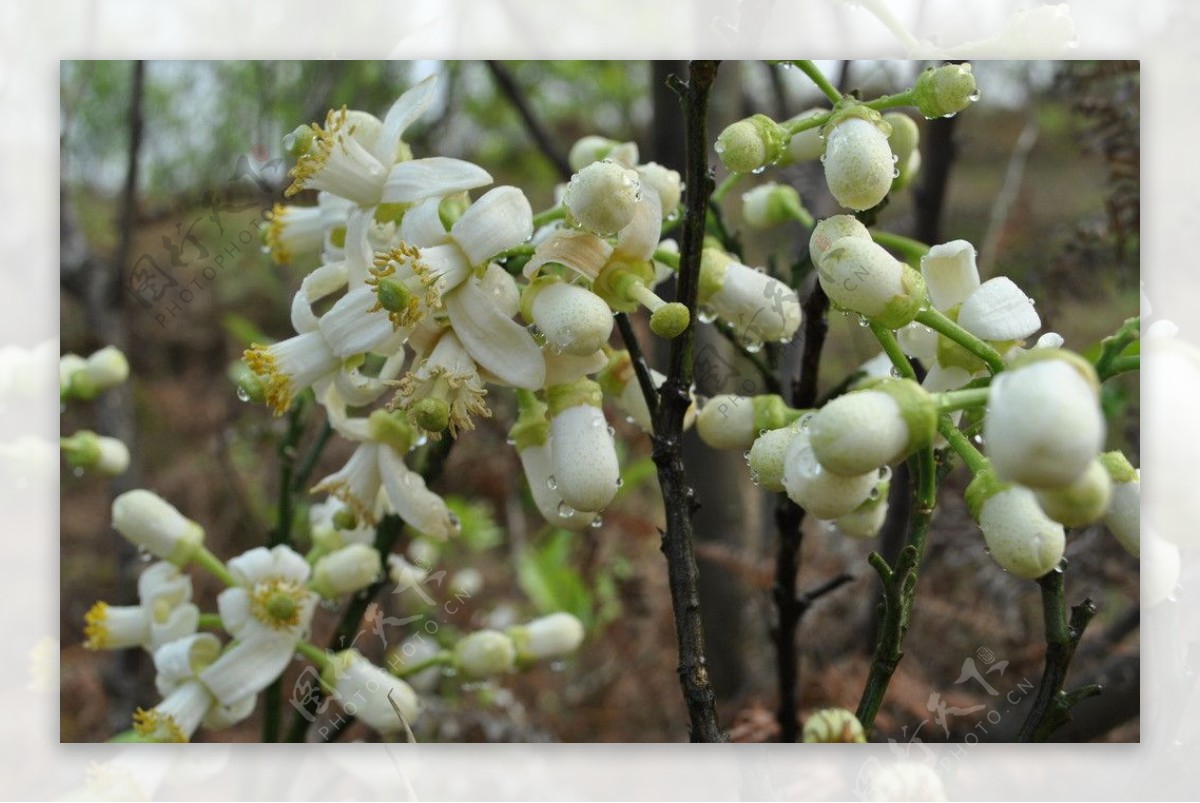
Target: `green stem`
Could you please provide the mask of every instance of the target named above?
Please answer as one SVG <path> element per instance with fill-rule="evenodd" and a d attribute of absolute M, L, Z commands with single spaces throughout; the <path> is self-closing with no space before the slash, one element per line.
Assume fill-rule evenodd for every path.
<path fill-rule="evenodd" d="M 833 110 L 824 113 L 793 120 L 785 121 L 780 124 L 788 137 L 809 129 L 822 127 L 834 116 Z M 886 95 L 864 103 L 862 105 L 877 111 L 882 111 L 898 107 L 917 105 L 911 90 L 906 91 L 892 95 Z"/>
<path fill-rule="evenodd" d="M 565 206 L 558 206 L 538 213 L 533 216 L 532 222 L 535 229 L 548 223 L 565 218 L 567 210 Z"/>
<path fill-rule="evenodd" d="M 928 307 L 918 312 L 915 320 L 925 325 L 966 349 L 986 363 L 991 373 L 995 374 L 1003 371 L 1005 366 L 1003 359 L 995 349 L 960 326 L 940 311 L 932 307 Z"/>
<path fill-rule="evenodd" d="M 517 245 L 501 253 L 495 257 L 496 260 L 503 261 L 514 257 L 531 256 L 534 254 L 536 247 L 532 245 Z"/>
<path fill-rule="evenodd" d="M 199 546 L 191 557 L 191 562 L 204 569 L 230 587 L 235 587 L 239 585 L 223 562 L 203 546 Z"/>
<path fill-rule="evenodd" d="M 900 253 L 909 264 L 918 267 L 921 259 L 931 248 L 922 242 L 906 237 L 888 232 L 878 231 L 872 231 L 871 236 L 876 243 L 889 249 Z"/>
<path fill-rule="evenodd" d="M 203 613 L 199 615 L 198 628 L 211 629 L 224 629 L 223 622 L 219 614 L 211 613 Z"/>
<path fill-rule="evenodd" d="M 990 468 L 990 463 L 951 420 L 948 415 L 942 415 L 939 420 L 938 431 L 951 447 L 964 461 L 974 475 Z M 963 393 L 968 393 L 974 391 L 959 391 Z"/>
<path fill-rule="evenodd" d="M 720 183 L 711 195 L 711 200 L 715 203 L 720 203 L 725 197 L 747 174 L 739 173 L 731 173 Z"/>
<path fill-rule="evenodd" d="M 330 667 L 331 661 L 327 652 L 319 647 L 310 643 L 302 641 L 296 645 L 295 651 L 306 658 L 323 672 Z"/>
<path fill-rule="evenodd" d="M 398 678 L 404 678 L 412 676 L 432 667 L 449 665 L 453 663 L 453 653 L 444 650 L 429 658 L 412 665 L 393 672 Z"/>
<path fill-rule="evenodd" d="M 980 407 L 986 405 L 989 393 L 988 388 L 977 388 L 952 391 L 935 394 L 935 400 L 939 414 L 940 413 L 969 408 Z"/>
<path fill-rule="evenodd" d="M 808 76 L 822 93 L 835 105 L 842 100 L 842 95 L 812 61 L 806 60 L 799 60 L 791 62 Z"/>
<path fill-rule="evenodd" d="M 763 352 L 753 352 L 749 350 L 736 333 L 732 324 L 718 318 L 711 323 L 717 331 L 736 349 L 740 356 L 750 362 L 761 378 L 765 392 L 778 395 L 782 393 L 782 387 L 774 371 L 762 356 Z"/>
<path fill-rule="evenodd" d="M 298 493 L 304 491 L 308 481 L 333 433 L 333 428 L 327 418 L 323 423 L 322 428 L 296 472 L 292 480 L 292 490 Z"/>
<path fill-rule="evenodd" d="M 916 374 L 906 356 L 901 349 L 893 332 L 885 327 L 872 322 L 869 328 L 881 345 L 901 377 L 916 381 Z"/>
<path fill-rule="evenodd" d="M 1108 365 L 1104 374 L 1100 377 L 1102 381 L 1112 378 L 1123 373 L 1140 370 L 1140 355 L 1128 355 L 1113 359 Z"/>
<path fill-rule="evenodd" d="M 1128 319 L 1111 335 L 1103 339 L 1101 343 L 1101 352 L 1095 363 L 1095 367 L 1100 380 L 1104 381 L 1122 371 L 1114 369 L 1119 358 L 1125 360 L 1124 365 L 1128 365 L 1127 358 L 1120 358 L 1121 353 L 1126 347 L 1140 336 L 1140 317 L 1133 317 Z M 1140 362 L 1135 362 L 1132 368 L 1125 368 L 1122 370 L 1137 370 L 1140 366 Z"/>
<path fill-rule="evenodd" d="M 653 260 L 667 265 L 677 271 L 679 267 L 679 261 L 680 257 L 678 253 L 662 249 L 657 249 L 654 253 Z"/>

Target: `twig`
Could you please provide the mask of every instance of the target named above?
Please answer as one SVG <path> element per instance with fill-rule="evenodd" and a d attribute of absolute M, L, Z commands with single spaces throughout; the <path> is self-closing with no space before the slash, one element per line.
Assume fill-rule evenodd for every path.
<path fill-rule="evenodd" d="M 572 171 L 566 159 L 556 148 L 549 134 L 533 112 L 510 72 L 500 62 L 488 60 L 486 63 L 497 85 L 519 114 L 528 132 L 541 153 L 549 161 L 564 182 L 572 176 Z"/>
<path fill-rule="evenodd" d="M 303 491 L 316 465 L 333 433 L 333 428 L 327 418 L 323 423 L 322 427 L 305 457 L 296 471 L 292 481 L 292 487 L 294 491 L 299 492 Z"/>
<path fill-rule="evenodd" d="M 742 341 L 737 336 L 731 323 L 720 319 L 712 321 L 712 326 L 736 349 L 740 356 L 750 362 L 759 375 L 766 392 L 773 394 L 780 394 L 782 390 L 781 384 L 772 369 L 759 353 L 750 351 Z"/>
<path fill-rule="evenodd" d="M 636 377 L 650 414 L 651 420 L 655 418 L 658 406 L 658 391 L 654 383 L 635 333 L 625 313 L 617 313 L 614 318 L 626 349 L 629 353 Z"/>
<path fill-rule="evenodd" d="M 1070 663 L 1084 631 L 1096 612 L 1096 607 L 1090 598 L 1071 608 L 1069 620 L 1067 616 L 1064 586 L 1064 567 L 1061 565 L 1037 580 L 1041 590 L 1047 643 L 1045 666 L 1032 709 L 1022 725 L 1017 737 L 1018 742 L 1045 741 L 1060 727 L 1070 721 L 1070 709 L 1080 701 L 1100 693 L 1099 685 L 1087 685 L 1067 693 L 1062 689 Z"/>
<path fill-rule="evenodd" d="M 662 548 L 666 557 L 679 654 L 678 672 L 691 725 L 690 736 L 693 741 L 716 742 L 725 740 L 718 721 L 714 693 L 706 666 L 698 587 L 699 573 L 693 548 L 692 516 L 698 504 L 683 467 L 682 432 L 684 415 L 690 403 L 699 271 L 708 199 L 714 184 L 707 160 L 707 112 L 709 91 L 716 76 L 718 61 L 692 61 L 687 82 L 676 77 L 670 83 L 680 99 L 685 118 L 687 156 L 684 176 L 688 191 L 676 297 L 691 313 L 692 323 L 671 343 L 668 370 L 654 422 L 653 453 L 666 512 L 666 528 L 662 535 Z"/>

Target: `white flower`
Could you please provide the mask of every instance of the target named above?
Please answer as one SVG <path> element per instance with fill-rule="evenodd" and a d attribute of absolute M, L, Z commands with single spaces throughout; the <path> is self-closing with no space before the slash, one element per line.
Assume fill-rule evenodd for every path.
<path fill-rule="evenodd" d="M 993 380 L 990 387 L 983 432 L 988 454 L 999 478 L 1038 489 L 1060 488 L 1074 482 L 1098 455 L 1105 438 L 1105 425 L 1093 376 L 1091 383 L 1075 364 L 1062 359 L 1047 358 L 1000 373 Z"/>
<path fill-rule="evenodd" d="M 543 660 L 567 656 L 576 651 L 582 643 L 585 633 L 583 626 L 577 617 L 565 612 L 558 612 L 534 620 L 526 624 L 509 628 L 508 633 L 516 646 L 518 660 L 525 661 Z"/>
<path fill-rule="evenodd" d="M 1109 510 L 1113 487 L 1109 474 L 1099 459 L 1092 461 L 1081 475 L 1073 482 L 1065 486 L 1036 492 L 1038 501 L 1044 512 L 1051 518 L 1067 527 L 1081 527 L 1099 520 Z"/>
<path fill-rule="evenodd" d="M 227 567 L 238 585 L 227 589 L 218 596 L 218 608 L 224 628 L 235 640 L 217 660 L 198 675 L 222 705 L 234 705 L 266 688 L 287 668 L 297 643 L 306 636 L 319 596 L 306 587 L 311 570 L 304 558 L 281 544 L 269 550 L 264 547 L 255 548 L 229 561 Z"/>
<path fill-rule="evenodd" d="M 89 649 L 120 649 L 137 646 L 153 651 L 164 644 L 194 633 L 199 622 L 199 609 L 191 603 L 192 585 L 189 576 L 180 573 L 177 567 L 167 562 L 158 562 L 146 569 L 138 579 L 139 606 L 111 606 L 99 601 L 85 614 L 85 647 Z"/>
<path fill-rule="evenodd" d="M 226 727 L 250 715 L 256 699 L 250 696 L 231 706 L 221 706 L 198 676 L 220 653 L 220 644 L 215 636 L 206 633 L 188 636 L 165 645 L 155 652 L 156 688 L 165 699 L 149 711 L 138 708 L 134 716 L 134 729 L 141 737 L 157 741 L 187 742 L 202 723 L 211 727 Z"/>
<path fill-rule="evenodd" d="M 801 426 L 799 421 L 787 426 L 762 433 L 754 441 L 747 458 L 752 480 L 765 490 L 772 492 L 784 492 L 783 479 L 785 460 L 792 443 L 797 437 Z"/>
<path fill-rule="evenodd" d="M 397 403 L 407 411 L 418 426 L 435 435 L 448 428 L 451 436 L 456 437 L 459 432 L 474 429 L 473 415 L 490 417 L 491 413 L 484 400 L 487 393 L 474 361 L 453 330 L 446 330 L 430 354 L 401 380 Z"/>
<path fill-rule="evenodd" d="M 853 511 L 837 518 L 834 523 L 843 534 L 860 539 L 872 538 L 878 534 L 886 519 L 889 506 L 888 495 L 890 488 L 890 479 L 881 479 L 866 501 Z"/>
<path fill-rule="evenodd" d="M 835 124 L 827 134 L 823 162 L 826 181 L 833 196 L 842 206 L 859 211 L 873 208 L 881 202 L 891 188 L 896 170 L 896 163 L 888 142 L 890 126 L 853 115 Z"/>
<path fill-rule="evenodd" d="M 596 515 L 594 511 L 577 510 L 566 503 L 558 489 L 558 481 L 554 473 L 552 447 L 548 432 L 545 442 L 518 447 L 518 454 L 533 501 L 547 523 L 570 530 L 582 530 L 595 520 Z"/>
<path fill-rule="evenodd" d="M 244 360 L 249 368 L 265 380 L 266 401 L 276 415 L 282 415 L 290 406 L 294 395 L 340 368 L 341 362 L 329 347 L 319 330 L 300 334 L 270 346 L 254 345 L 244 353 Z"/>
<path fill-rule="evenodd" d="M 601 236 L 612 235 L 629 224 L 633 217 L 637 204 L 642 195 L 641 181 L 638 173 L 611 161 L 592 162 L 572 176 L 564 196 L 564 202 L 573 218 L 585 229 Z"/>
<path fill-rule="evenodd" d="M 420 715 L 422 708 L 421 700 L 407 683 L 367 660 L 356 650 L 351 649 L 335 655 L 331 662 L 332 679 L 325 681 L 333 686 L 335 698 L 346 713 L 355 717 L 382 734 L 390 735 L 404 732 Z"/>
<path fill-rule="evenodd" d="M 408 468 L 401 455 L 391 448 L 381 447 L 379 455 L 381 473 L 387 498 L 392 508 L 408 525 L 421 534 L 438 541 L 444 541 L 460 532 L 460 523 L 457 517 L 450 511 L 442 497 L 428 489 L 422 476 Z"/>
<path fill-rule="evenodd" d="M 742 195 L 742 210 L 743 218 L 747 225 L 758 230 L 764 230 L 794 220 L 800 219 L 800 213 L 803 209 L 799 194 L 794 187 L 769 182 L 760 185 Z"/>
<path fill-rule="evenodd" d="M 855 237 L 869 241 L 871 240 L 870 232 L 864 224 L 852 215 L 835 215 L 817 222 L 810 236 L 809 245 L 809 253 L 815 265 L 819 268 L 824 258 L 834 243 L 845 237 Z"/>
<path fill-rule="evenodd" d="M 115 499 L 112 506 L 113 526 L 130 542 L 157 557 L 179 566 L 188 562 L 198 547 L 203 544 L 205 533 L 200 525 L 183 516 L 178 510 L 160 497 L 150 491 L 137 489 L 122 494 Z"/>
<path fill-rule="evenodd" d="M 765 272 L 751 268 L 736 261 L 718 249 L 703 249 L 698 304 L 709 309 L 732 326 L 736 334 L 746 343 L 760 345 L 766 342 L 790 341 L 801 324 L 801 308 L 797 292 Z"/>
<path fill-rule="evenodd" d="M 324 598 L 335 598 L 342 595 L 354 593 L 371 585 L 382 573 L 382 560 L 378 551 L 371 546 L 360 544 L 352 544 L 319 558 L 314 567 L 311 587 Z"/>
<path fill-rule="evenodd" d="M 106 346 L 88 357 L 84 366 L 84 372 L 89 382 L 99 390 L 104 390 L 123 383 L 129 377 L 129 366 L 125 355 L 119 350 L 112 346 Z"/>
<path fill-rule="evenodd" d="M 895 462 L 931 441 L 937 425 L 937 412 L 933 400 L 921 387 L 911 380 L 887 379 L 866 389 L 845 394 L 836 398 L 815 413 L 809 426 L 813 453 L 825 469 L 844 476 L 856 476 Z"/>
<path fill-rule="evenodd" d="M 765 115 L 759 114 L 736 122 L 723 129 L 714 146 L 714 150 L 727 168 L 734 173 L 753 173 L 778 162 L 785 152 L 785 132 L 779 124 Z"/>
<path fill-rule="evenodd" d="M 1110 503 L 1103 517 L 1104 522 L 1123 547 L 1134 557 L 1138 557 L 1140 553 L 1141 529 L 1141 515 L 1140 470 L 1135 470 L 1121 452 L 1108 452 L 1101 456 L 1100 460 L 1112 480 L 1112 491 Z"/>
<path fill-rule="evenodd" d="M 1065 551 L 1065 535 L 1062 525 L 1049 518 L 1042 510 L 1033 491 L 1025 487 L 999 485 L 991 489 L 993 493 L 981 502 L 971 502 L 991 556 L 1005 569 L 1021 578 L 1036 579 L 1057 567 Z"/>
<path fill-rule="evenodd" d="M 473 678 L 483 678 L 510 672 L 514 666 L 516 658 L 516 648 L 510 636 L 495 630 L 481 630 L 472 633 L 459 640 L 454 649 L 454 658 L 456 666 L 466 675 Z"/>
<path fill-rule="evenodd" d="M 782 484 L 789 498 L 814 516 L 824 519 L 834 519 L 852 512 L 869 498 L 879 479 L 879 472 L 871 471 L 855 477 L 840 476 L 823 468 L 812 451 L 808 428 L 801 427 L 791 444 L 785 457 Z"/>
<path fill-rule="evenodd" d="M 81 430 L 68 437 L 60 438 L 60 447 L 69 465 L 76 469 L 93 471 L 103 476 L 115 476 L 124 472 L 128 467 L 130 460 L 130 453 L 124 443 L 117 439 L 105 436 L 99 436 L 89 430 Z"/>
<path fill-rule="evenodd" d="M 323 555 L 353 544 L 364 544 L 369 546 L 373 542 L 375 531 L 374 527 L 359 520 L 350 507 L 337 497 L 332 496 L 321 502 L 312 504 L 309 508 L 309 530 L 314 549 Z M 352 526 L 338 526 L 345 523 Z"/>
<path fill-rule="evenodd" d="M 918 109 L 928 119 L 940 117 L 949 117 L 964 109 L 979 98 L 976 82 L 970 64 L 947 64 L 925 70 L 917 79 L 913 91 Z"/>
<path fill-rule="evenodd" d="M 800 417 L 800 412 L 789 408 L 778 395 L 761 395 L 753 397 L 746 397 L 730 394 L 719 394 L 706 401 L 696 417 L 696 427 L 701 439 L 709 446 L 720 449 L 749 449 L 757 437 L 766 430 L 780 429 Z"/>
<path fill-rule="evenodd" d="M 608 159 L 624 167 L 631 168 L 639 163 L 639 150 L 635 142 L 620 142 L 596 135 L 588 135 L 575 142 L 568 155 L 568 162 L 572 170 L 578 171 L 592 163 L 604 159 Z"/>
<path fill-rule="evenodd" d="M 925 282 L 921 275 L 907 265 L 897 260 L 885 249 L 867 238 L 851 234 L 833 242 L 818 260 L 818 276 L 822 287 L 833 303 L 888 328 L 897 329 L 912 321 L 926 300 Z"/>
<path fill-rule="evenodd" d="M 615 498 L 620 482 L 620 470 L 612 432 L 600 407 L 602 394 L 598 385 L 592 380 L 582 379 L 572 384 L 555 386 L 546 390 L 549 403 L 553 474 L 558 491 L 569 508 L 580 511 L 601 511 Z"/>

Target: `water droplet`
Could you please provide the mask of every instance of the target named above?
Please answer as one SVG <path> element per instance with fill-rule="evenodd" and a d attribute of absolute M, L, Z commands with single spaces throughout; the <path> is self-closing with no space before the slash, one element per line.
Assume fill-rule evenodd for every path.
<path fill-rule="evenodd" d="M 148 563 L 153 559 L 153 555 L 144 547 L 139 546 L 136 552 L 138 560 L 143 563 Z"/>
<path fill-rule="evenodd" d="M 899 177 L 901 172 L 899 168 L 898 167 L 894 169 L 892 174 L 894 179 Z"/>
<path fill-rule="evenodd" d="M 880 495 L 880 491 L 877 485 L 876 487 L 872 488 L 869 494 L 869 500 L 877 500 Z"/>
<path fill-rule="evenodd" d="M 611 426 L 607 426 L 607 433 L 610 437 L 614 437 L 615 435 L 615 428 Z"/>
<path fill-rule="evenodd" d="M 758 472 L 752 470 L 750 473 L 750 478 L 752 482 L 755 486 L 759 486 L 760 484 L 759 476 Z"/>
<path fill-rule="evenodd" d="M 550 663 L 551 670 L 557 672 L 561 672 L 565 670 L 566 664 L 563 660 L 557 660 Z"/>
<path fill-rule="evenodd" d="M 448 516 L 452 530 L 456 533 L 461 531 L 461 520 L 454 512 L 450 512 Z"/>
<path fill-rule="evenodd" d="M 765 435 L 768 431 L 766 428 L 761 428 L 758 433 L 759 437 L 761 437 Z"/>
<path fill-rule="evenodd" d="M 602 526 L 602 518 L 597 515 L 592 521 L 589 526 L 592 529 L 599 530 Z"/>
<path fill-rule="evenodd" d="M 716 310 L 708 306 L 701 306 L 697 311 L 697 318 L 703 323 L 712 323 L 718 316 Z"/>
<path fill-rule="evenodd" d="M 765 170 L 766 165 L 761 165 L 751 170 L 752 174 L 757 175 L 761 175 Z"/>
<path fill-rule="evenodd" d="M 237 398 L 243 402 L 250 402 L 250 397 L 249 393 L 246 388 L 239 385 L 237 388 Z"/>
<path fill-rule="evenodd" d="M 780 338 L 779 343 L 782 345 L 788 345 L 793 342 L 794 337 L 790 335 Z"/>
<path fill-rule="evenodd" d="M 615 484 L 617 488 L 623 487 L 624 483 L 624 482 L 623 478 L 619 477 L 616 480 Z"/>
<path fill-rule="evenodd" d="M 574 515 L 576 511 L 569 505 L 565 502 L 560 502 L 557 509 L 558 515 L 563 518 L 569 518 Z"/>
<path fill-rule="evenodd" d="M 968 98 L 971 102 L 977 102 L 981 97 L 981 93 L 978 89 L 968 96 Z"/>
<path fill-rule="evenodd" d="M 515 438 L 510 437 L 506 439 L 506 444 L 510 446 L 515 446 L 516 442 Z"/>
<path fill-rule="evenodd" d="M 870 324 L 870 320 L 864 315 L 860 315 L 858 319 L 858 325 L 861 327 L 868 327 Z"/>
<path fill-rule="evenodd" d="M 625 422 L 628 424 L 632 425 L 636 424 L 636 422 L 633 416 L 628 416 L 628 414 L 625 418 Z"/>
<path fill-rule="evenodd" d="M 757 339 L 749 339 L 749 338 L 743 341 L 743 346 L 748 353 L 753 354 L 757 354 L 763 349 L 764 345 L 762 341 Z"/>
<path fill-rule="evenodd" d="M 984 443 L 984 440 L 982 434 L 975 434 L 970 440 L 975 444 L 981 447 Z"/>
<path fill-rule="evenodd" d="M 547 488 L 551 490 L 555 490 L 559 487 L 555 475 L 549 475 L 546 481 Z"/>
<path fill-rule="evenodd" d="M 441 674 L 445 677 L 450 678 L 454 677 L 458 674 L 457 669 L 452 666 L 443 666 Z"/>
<path fill-rule="evenodd" d="M 819 158 L 819 160 L 822 164 L 826 162 L 826 156 L 823 152 Z"/>
<path fill-rule="evenodd" d="M 75 467 L 72 471 L 73 476 L 77 478 L 83 477 L 85 472 L 83 468 L 79 467 Z"/>
<path fill-rule="evenodd" d="M 743 458 L 748 462 L 750 461 L 751 457 L 751 450 L 747 450 L 743 452 Z"/>
<path fill-rule="evenodd" d="M 884 482 L 889 481 L 892 475 L 892 469 L 886 465 L 879 468 L 878 475 L 880 482 Z"/>
<path fill-rule="evenodd" d="M 414 443 L 412 448 L 415 449 L 423 446 L 428 443 L 428 436 L 424 434 L 421 434 Z"/>
<path fill-rule="evenodd" d="M 890 376 L 894 378 L 899 378 L 901 375 L 898 369 L 893 366 L 889 371 Z"/>

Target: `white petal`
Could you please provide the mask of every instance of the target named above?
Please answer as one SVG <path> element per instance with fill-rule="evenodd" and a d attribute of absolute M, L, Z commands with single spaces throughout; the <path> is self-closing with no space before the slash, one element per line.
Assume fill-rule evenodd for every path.
<path fill-rule="evenodd" d="M 230 572 L 241 585 L 249 586 L 271 579 L 282 579 L 302 583 L 307 582 L 311 568 L 303 557 L 286 546 L 281 545 L 270 549 L 258 546 L 227 562 Z"/>
<path fill-rule="evenodd" d="M 362 285 L 354 288 L 335 303 L 319 321 L 320 330 L 334 354 L 341 359 L 372 351 L 390 337 L 395 330 L 386 311 L 381 308 L 370 311 L 379 302 L 373 287 Z"/>
<path fill-rule="evenodd" d="M 934 246 L 921 259 L 921 271 L 925 278 L 931 302 L 937 309 L 946 310 L 963 303 L 981 283 L 976 263 L 976 251 L 972 244 L 964 240 L 956 240 Z"/>
<path fill-rule="evenodd" d="M 448 234 L 441 220 L 439 209 L 441 201 L 440 196 L 424 200 L 406 211 L 400 225 L 400 237 L 402 241 L 421 248 L 444 244 L 448 238 Z"/>
<path fill-rule="evenodd" d="M 979 338 L 994 341 L 1017 340 L 1030 336 L 1042 325 L 1032 302 L 1018 286 L 1006 277 L 997 277 L 986 282 L 973 292 L 961 307 L 958 318 L 958 324 Z"/>
<path fill-rule="evenodd" d="M 296 333 L 312 332 L 318 328 L 318 317 L 312 312 L 311 305 L 345 286 L 347 282 L 346 267 L 344 261 L 324 265 L 305 276 L 298 291 L 293 299 L 291 311 L 291 321 Z"/>
<path fill-rule="evenodd" d="M 937 333 L 920 323 L 913 321 L 896 331 L 897 340 L 903 352 L 908 356 L 919 359 L 927 366 L 932 365 L 936 359 L 937 351 Z M 889 373 L 891 365 L 890 359 L 883 355 L 888 362 Z"/>
<path fill-rule="evenodd" d="M 219 594 L 217 600 L 219 614 L 221 618 L 223 628 L 235 638 L 248 628 L 249 623 L 252 619 L 251 608 L 252 601 L 249 592 L 244 588 L 239 587 L 226 589 Z"/>
<path fill-rule="evenodd" d="M 622 257 L 635 260 L 650 259 L 656 249 L 661 235 L 662 211 L 657 192 L 643 193 L 641 201 L 637 204 L 632 221 L 619 233 L 616 253 Z"/>
<path fill-rule="evenodd" d="M 164 561 L 153 564 L 138 577 L 138 597 L 144 603 L 165 599 L 171 604 L 178 604 L 190 600 L 192 596 L 192 586 L 190 577 L 182 573 L 172 564 Z"/>
<path fill-rule="evenodd" d="M 199 609 L 196 605 L 189 603 L 183 603 L 169 610 L 159 620 L 159 615 L 156 611 L 149 619 L 149 648 L 155 649 L 169 643 L 196 633 L 199 623 Z"/>
<path fill-rule="evenodd" d="M 444 540 L 458 532 L 458 525 L 442 498 L 427 488 L 424 479 L 405 465 L 403 458 L 392 449 L 386 447 L 379 450 L 379 467 L 389 501 L 397 514 L 408 524 L 423 534 L 438 540 Z"/>
<path fill-rule="evenodd" d="M 469 207 L 460 219 L 452 226 L 450 234 L 463 250 L 472 266 L 480 265 L 498 254 L 524 242 L 532 235 L 532 209 L 524 194 L 518 188 L 505 186 L 492 189 Z"/>
<path fill-rule="evenodd" d="M 399 142 L 405 130 L 428 109 L 433 99 L 436 75 L 432 75 L 413 86 L 399 97 L 386 114 L 380 134 L 372 150 L 376 158 L 384 165 L 390 165 L 395 162 Z"/>
<path fill-rule="evenodd" d="M 550 420 L 552 464 L 558 492 L 569 507 L 583 511 L 600 511 L 607 507 L 615 496 L 619 486 L 620 469 L 613 438 L 602 410 L 587 404 L 581 404 L 561 411 Z"/>
<path fill-rule="evenodd" d="M 530 446 L 520 451 L 519 456 L 531 494 L 537 508 L 545 520 L 552 525 L 575 531 L 583 530 L 595 519 L 596 513 L 576 510 L 567 506 L 557 488 L 557 479 L 553 477 L 552 455 L 550 441 L 544 443 Z"/>
<path fill-rule="evenodd" d="M 540 348 L 526 329 L 504 315 L 486 296 L 475 281 L 467 281 L 446 297 L 446 307 L 455 333 L 477 363 L 503 382 L 512 386 L 527 389 L 538 389 L 543 385 L 545 377 L 545 365 Z"/>
<path fill-rule="evenodd" d="M 223 653 L 220 658 L 200 673 L 199 678 L 221 705 L 236 706 L 248 696 L 256 695 L 281 675 L 291 661 L 296 641 L 288 636 L 278 636 L 264 632 L 255 638 L 236 642 Z"/>
<path fill-rule="evenodd" d="M 313 491 L 326 491 L 334 494 L 348 504 L 360 518 L 370 521 L 372 517 L 371 511 L 375 502 L 380 486 L 377 451 L 381 448 L 377 443 L 363 442 L 355 451 L 342 469 L 325 478 L 314 487 Z"/>
<path fill-rule="evenodd" d="M 608 359 L 602 350 L 598 350 L 587 356 L 576 356 L 564 353 L 557 353 L 551 348 L 543 348 L 546 371 L 545 386 L 549 387 L 560 384 L 566 384 L 587 376 L 594 375 L 607 365 Z"/>
<path fill-rule="evenodd" d="M 532 278 L 542 265 L 553 262 L 562 264 L 589 279 L 595 279 L 613 255 L 613 248 L 602 239 L 586 232 L 563 230 L 553 232 L 538 246 L 533 257 L 526 265 L 523 272 L 526 278 Z"/>
<path fill-rule="evenodd" d="M 220 641 L 211 633 L 203 633 L 182 638 L 159 648 L 154 652 L 153 659 L 156 671 L 156 688 L 161 695 L 166 696 L 181 683 L 195 676 L 197 671 L 210 664 L 217 658 L 221 650 Z"/>
<path fill-rule="evenodd" d="M 444 157 L 429 157 L 400 163 L 394 166 L 388 176 L 383 192 L 383 202 L 410 203 L 432 197 L 439 197 L 484 186 L 492 181 L 491 175 L 478 166 L 463 160 Z"/>
<path fill-rule="evenodd" d="M 348 286 L 352 289 L 360 285 L 364 282 L 373 263 L 373 254 L 368 237 L 373 217 L 373 208 L 355 208 L 350 212 L 347 224 L 344 252 Z"/>

